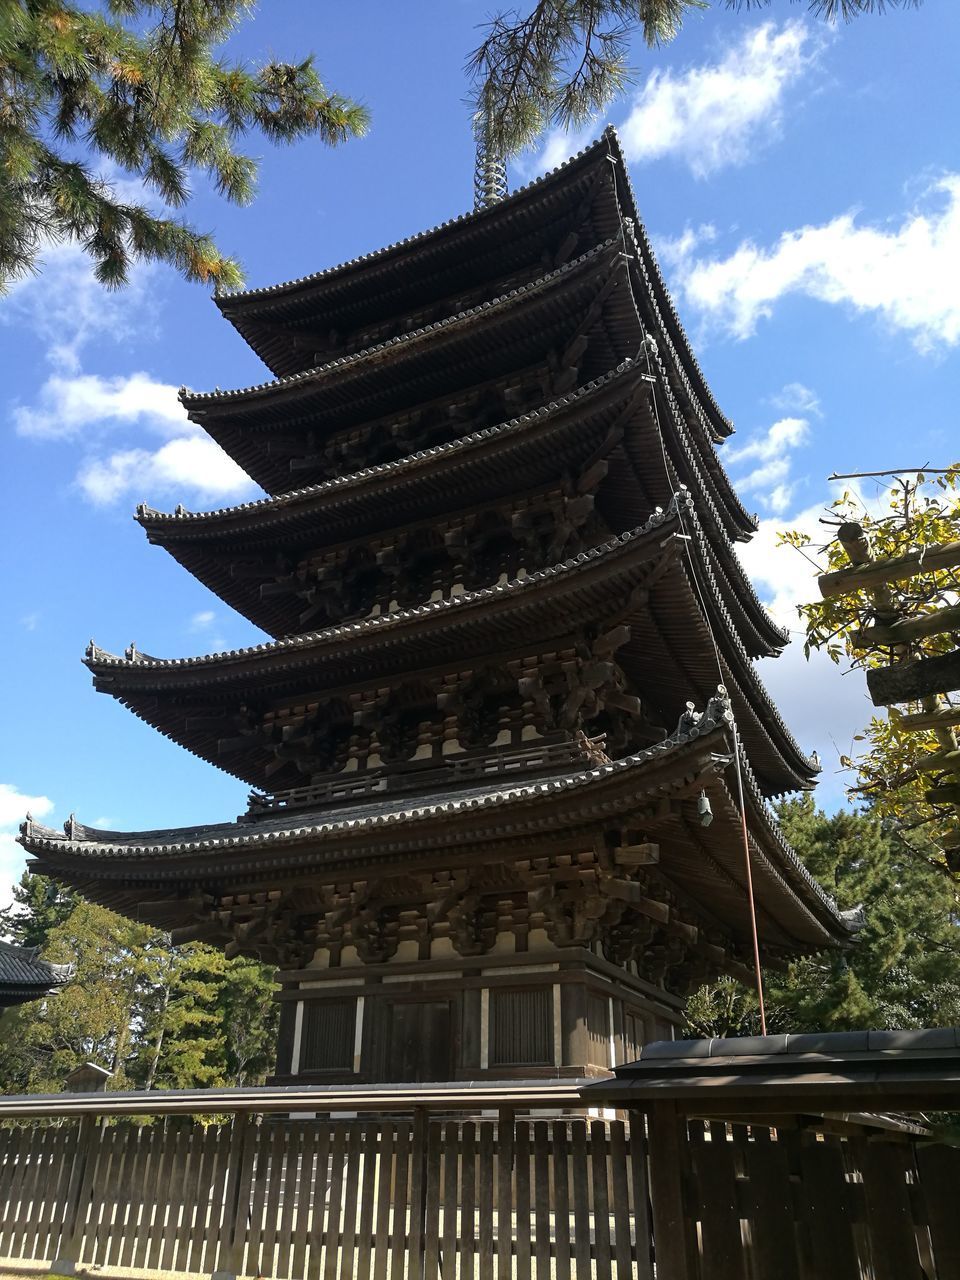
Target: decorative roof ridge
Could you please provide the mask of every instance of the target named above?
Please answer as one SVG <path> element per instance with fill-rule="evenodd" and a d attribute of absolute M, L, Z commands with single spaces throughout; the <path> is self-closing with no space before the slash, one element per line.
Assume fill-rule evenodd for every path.
<path fill-rule="evenodd" d="M 811 775 L 820 772 L 819 764 L 801 748 L 789 729 L 759 676 L 734 624 L 718 586 L 709 557 L 709 544 L 689 494 L 683 504 L 690 517 L 693 530 L 696 536 L 696 544 L 700 563 L 707 580 L 707 584 L 714 598 L 724 630 L 736 651 L 753 693 L 769 711 L 784 740 L 796 753 Z"/>
<path fill-rule="evenodd" d="M 733 722 L 730 702 L 722 685 L 700 714 L 690 711 L 690 703 L 674 732 L 659 743 L 621 759 L 576 772 L 487 793 L 431 804 L 415 805 L 415 797 L 409 797 L 413 807 L 386 814 L 324 822 L 307 827 L 292 814 L 290 825 L 257 831 L 258 822 L 221 824 L 209 829 L 235 833 L 221 837 L 165 842 L 160 837 L 171 837 L 183 832 L 198 833 L 205 828 L 183 828 L 144 833 L 113 832 L 87 827 L 80 823 L 66 824 L 63 833 L 29 819 L 20 825 L 18 842 L 28 849 L 55 847 L 68 852 L 83 852 L 83 846 L 92 844 L 105 849 L 136 849 L 152 855 L 183 851 L 187 852 L 273 842 L 293 836 L 307 838 L 323 834 L 347 832 L 363 827 L 381 827 L 476 809 L 497 807 L 517 800 L 551 795 L 575 789 L 647 764 L 714 732 L 727 732 Z M 159 837 L 149 844 L 130 844 L 130 838 L 138 835 Z M 727 768 L 731 758 L 729 753 L 715 756 L 716 765 Z"/>
<path fill-rule="evenodd" d="M 355 487 L 372 479 L 418 467 L 426 461 L 467 451 L 498 436 L 513 434 L 562 410 L 585 399 L 629 373 L 639 371 L 638 363 L 629 356 L 613 369 L 568 393 L 513 418 L 478 430 L 448 442 L 417 451 L 394 460 L 333 477 L 328 480 L 228 507 L 199 512 L 187 511 L 181 503 L 173 512 L 164 512 L 140 503 L 134 518 L 140 523 L 198 521 L 264 509 L 278 508 L 342 489 Z"/>
<path fill-rule="evenodd" d="M 697 360 L 666 283 L 639 212 L 638 205 L 618 132 L 613 125 L 608 125 L 601 138 L 613 144 L 622 170 L 634 217 L 632 221 L 635 238 L 639 237 L 642 242 L 641 248 L 645 251 L 644 257 L 649 259 L 673 322 L 676 326 L 686 349 L 687 356 L 700 381 L 709 403 L 715 411 L 720 421 L 728 430 L 728 434 L 732 434 L 736 428 L 721 410 Z M 646 261 L 640 263 L 649 284 Z M 651 290 L 651 297 L 658 314 L 660 309 Z M 689 384 L 678 357 L 678 363 L 685 381 Z M 665 324 L 662 331 L 670 338 Z"/>
<path fill-rule="evenodd" d="M 378 249 L 306 275 L 272 285 L 223 292 L 213 299 L 224 314 L 230 310 L 230 304 L 264 299 L 300 289 L 333 277 L 339 273 L 347 273 L 350 269 L 375 263 L 402 249 L 418 244 L 447 229 L 496 219 L 496 215 L 582 161 L 590 152 L 600 151 L 612 126 L 608 126 L 599 138 L 557 166 L 511 192 L 496 204 L 480 210 L 473 209 Z"/>
<path fill-rule="evenodd" d="M 194 657 L 162 659 L 146 654 L 131 645 L 122 657 L 111 653 L 90 641 L 84 659 L 86 665 L 137 668 L 187 668 L 213 664 L 228 659 L 241 660 L 261 653 L 308 648 L 315 644 L 379 630 L 392 630 L 414 619 L 471 606 L 483 601 L 524 593 L 546 581 L 565 575 L 588 563 L 600 560 L 629 545 L 678 516 L 681 504 L 690 501 L 684 490 L 672 498 L 666 510 L 658 507 L 643 524 L 564 561 L 508 582 L 421 605 L 312 632 L 307 632 L 252 646 Z"/>
<path fill-rule="evenodd" d="M 324 364 L 250 386 L 223 391 L 218 389 L 211 392 L 193 392 L 184 386 L 179 389 L 179 400 L 186 406 L 194 407 L 213 402 L 222 402 L 254 395 L 261 395 L 309 381 L 336 370 L 351 366 L 389 349 L 426 338 L 444 329 L 471 320 L 477 315 L 510 305 L 551 284 L 562 276 L 572 273 L 589 261 L 619 248 L 620 239 L 613 238 L 601 242 L 577 257 L 532 281 L 509 290 L 503 294 L 432 323 L 390 338 L 380 343 L 337 358 Z"/>
<path fill-rule="evenodd" d="M 65 983 L 73 977 L 76 971 L 75 963 L 57 963 L 45 960 L 40 955 L 40 946 L 23 947 L 0 940 L 0 964 L 4 956 L 14 959 L 34 970 L 48 982 L 60 984 Z"/>

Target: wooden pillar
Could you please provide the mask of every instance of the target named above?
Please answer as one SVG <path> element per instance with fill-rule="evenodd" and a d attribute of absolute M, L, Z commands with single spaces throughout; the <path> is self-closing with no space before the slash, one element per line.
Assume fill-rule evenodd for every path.
<path fill-rule="evenodd" d="M 652 1206 L 657 1280 L 696 1280 L 694 1227 L 685 1214 L 683 1181 L 688 1159 L 687 1135 L 685 1118 L 671 1101 L 651 1104 L 648 1113 L 650 1191 Z"/>

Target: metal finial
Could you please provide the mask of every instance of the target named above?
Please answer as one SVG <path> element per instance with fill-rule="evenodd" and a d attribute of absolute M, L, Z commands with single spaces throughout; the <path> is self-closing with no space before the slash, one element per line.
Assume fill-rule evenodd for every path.
<path fill-rule="evenodd" d="M 508 193 L 507 169 L 504 154 L 490 144 L 489 116 L 486 110 L 482 109 L 474 116 L 474 128 L 476 139 L 476 152 L 474 182 L 475 212 L 487 208 L 501 201 Z"/>

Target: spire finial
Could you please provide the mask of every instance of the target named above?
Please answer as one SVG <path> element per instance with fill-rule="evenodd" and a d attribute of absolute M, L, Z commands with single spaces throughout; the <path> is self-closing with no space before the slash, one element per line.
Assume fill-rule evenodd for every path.
<path fill-rule="evenodd" d="M 489 106 L 484 105 L 474 115 L 474 129 L 476 141 L 476 155 L 474 181 L 475 211 L 479 211 L 500 202 L 508 194 L 506 159 L 501 150 L 491 144 Z"/>

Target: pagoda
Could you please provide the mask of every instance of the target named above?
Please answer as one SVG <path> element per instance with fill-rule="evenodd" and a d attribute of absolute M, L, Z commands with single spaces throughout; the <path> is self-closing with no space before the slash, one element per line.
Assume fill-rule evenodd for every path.
<path fill-rule="evenodd" d="M 38 947 L 26 948 L 0 941 L 0 1009 L 40 999 L 59 990 L 74 976 L 75 970 L 73 964 L 56 964 L 40 959 Z"/>
<path fill-rule="evenodd" d="M 257 387 L 180 395 L 189 415 L 269 494 L 265 499 L 210 512 L 137 510 L 146 537 L 274 639 L 245 649 L 181 660 L 88 648 L 95 685 L 178 744 L 251 785 L 248 810 L 231 823 L 137 833 L 97 830 L 71 819 L 61 832 L 27 821 L 20 836 L 37 870 L 130 917 L 276 964 L 282 1015 L 275 1080 L 375 1081 L 602 1074 L 678 1026 L 686 993 L 720 972 L 751 977 L 752 945 L 738 781 L 742 783 L 760 950 L 767 964 L 848 942 L 853 929 L 782 838 L 766 800 L 812 785 L 816 769 L 781 722 L 752 665 L 787 642 L 756 598 L 733 549 L 756 529 L 725 476 L 716 448 L 733 430 L 716 405 L 677 317 L 638 217 L 618 139 L 611 129 L 573 160 L 508 197 L 386 249 L 290 283 L 219 297 L 216 304 L 275 376 Z"/>

